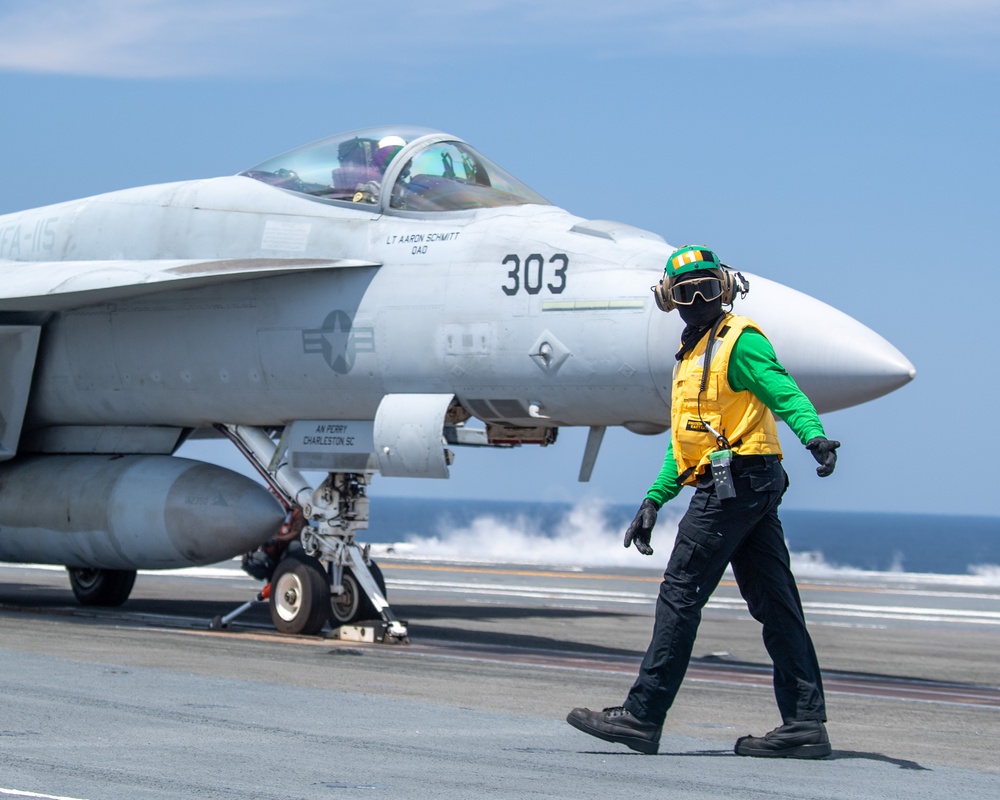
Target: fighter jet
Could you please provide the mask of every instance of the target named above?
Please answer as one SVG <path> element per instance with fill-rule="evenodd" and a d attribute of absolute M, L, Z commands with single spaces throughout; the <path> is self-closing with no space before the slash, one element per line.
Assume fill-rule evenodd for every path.
<path fill-rule="evenodd" d="M 264 579 L 273 622 L 280 631 L 305 634 L 375 616 L 389 638 L 407 636 L 386 600 L 384 580 L 356 535 L 368 526 L 367 487 L 374 475 L 447 478 L 459 447 L 552 446 L 562 426 L 590 428 L 578 478 L 588 480 L 607 426 L 653 435 L 668 428 L 671 375 L 681 322 L 656 308 L 652 291 L 673 248 L 659 235 L 617 222 L 583 219 L 553 205 L 458 137 L 416 127 L 388 126 L 335 135 L 265 161 L 237 175 L 127 189 L 0 217 L 0 561 L 65 565 L 78 602 L 105 606 L 125 603 L 139 569 L 166 569 L 213 563 L 245 554 L 246 569 Z M 915 375 L 911 363 L 880 335 L 817 299 L 743 270 L 753 289 L 739 308 L 766 329 L 782 361 L 821 412 L 860 404 L 903 386 Z M 227 436 L 256 467 L 263 481 L 172 455 L 190 437 Z M 314 487 L 304 474 L 317 471 L 327 478 Z"/>

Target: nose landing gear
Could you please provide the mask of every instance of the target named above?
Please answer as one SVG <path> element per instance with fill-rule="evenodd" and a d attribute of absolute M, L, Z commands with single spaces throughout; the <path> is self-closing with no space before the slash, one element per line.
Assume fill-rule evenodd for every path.
<path fill-rule="evenodd" d="M 256 468 L 288 510 L 290 520 L 300 513 L 304 522 L 297 537 L 291 540 L 270 576 L 270 608 L 272 621 L 279 631 L 287 633 L 318 634 L 328 619 L 337 627 L 375 618 L 381 622 L 382 640 L 388 642 L 408 642 L 407 627 L 393 613 L 386 598 L 385 582 L 379 567 L 371 560 L 368 546 L 362 548 L 355 540 L 356 531 L 367 529 L 369 502 L 365 492 L 373 472 L 331 472 L 315 490 L 297 470 L 279 461 L 276 445 L 263 429 L 248 426 L 218 425 L 218 429 L 232 441 Z"/>
<path fill-rule="evenodd" d="M 332 594 L 330 598 L 330 609 L 331 623 L 333 627 L 355 623 L 361 620 L 373 619 L 379 617 L 379 612 L 360 585 L 350 568 L 344 568 L 341 584 L 343 591 L 339 594 Z M 369 570 L 382 596 L 386 596 L 385 582 L 381 570 L 375 562 L 371 561 L 369 565 Z"/>
<path fill-rule="evenodd" d="M 280 561 L 271 580 L 270 603 L 270 615 L 275 628 L 282 633 L 311 635 L 320 633 L 328 618 L 330 598 L 328 577 L 319 560 L 299 551 L 290 553 Z"/>

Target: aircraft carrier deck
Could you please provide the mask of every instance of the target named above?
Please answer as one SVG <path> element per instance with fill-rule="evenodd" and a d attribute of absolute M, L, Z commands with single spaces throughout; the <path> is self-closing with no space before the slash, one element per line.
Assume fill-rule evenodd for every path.
<path fill-rule="evenodd" d="M 688 678 L 669 716 L 658 756 L 643 756 L 583 735 L 563 722 L 571 707 L 618 705 L 630 685 L 651 630 L 657 570 L 555 568 L 414 561 L 380 557 L 395 612 L 409 622 L 410 644 L 386 645 L 278 635 L 271 628 L 265 603 L 256 606 L 223 631 L 209 631 L 209 621 L 251 598 L 260 587 L 233 564 L 173 573 L 141 573 L 131 600 L 120 609 L 84 609 L 75 605 L 62 569 L 0 565 L 0 668 L 3 674 L 0 725 L 0 796 L 103 799 L 202 798 L 592 798 L 660 796 L 691 798 L 995 798 L 1000 796 L 1000 587 L 926 576 L 800 579 L 800 589 L 826 683 L 833 757 L 819 762 L 739 758 L 731 750 L 738 735 L 765 732 L 779 723 L 758 626 L 747 614 L 731 581 L 720 586 L 705 612 Z"/>

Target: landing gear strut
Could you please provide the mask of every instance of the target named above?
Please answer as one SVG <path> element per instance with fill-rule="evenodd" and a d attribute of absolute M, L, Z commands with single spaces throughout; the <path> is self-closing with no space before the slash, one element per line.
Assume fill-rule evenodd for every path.
<path fill-rule="evenodd" d="M 374 472 L 333 472 L 315 489 L 309 485 L 299 471 L 280 461 L 279 449 L 263 429 L 248 426 L 218 425 L 218 429 L 233 442 L 261 474 L 289 512 L 300 509 L 306 521 L 300 535 L 301 549 L 296 542 L 289 546 L 274 572 L 271 582 L 270 603 L 272 621 L 278 630 L 291 633 L 318 633 L 328 617 L 337 626 L 376 616 L 384 623 L 384 641 L 407 641 L 407 628 L 389 608 L 381 572 L 371 559 L 368 546 L 362 548 L 355 540 L 356 532 L 368 527 L 369 502 L 365 492 Z"/>

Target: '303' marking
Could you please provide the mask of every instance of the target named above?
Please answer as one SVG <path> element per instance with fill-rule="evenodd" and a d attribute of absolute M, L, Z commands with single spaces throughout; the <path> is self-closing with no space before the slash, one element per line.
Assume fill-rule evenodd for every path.
<path fill-rule="evenodd" d="M 513 296 L 522 290 L 531 295 L 539 294 L 544 286 L 551 294 L 560 294 L 566 289 L 569 260 L 567 254 L 559 253 L 552 255 L 547 262 L 542 254 L 533 253 L 522 260 L 519 256 L 512 254 L 506 256 L 501 263 L 510 268 L 507 274 L 508 281 L 500 287 L 506 295 Z"/>

